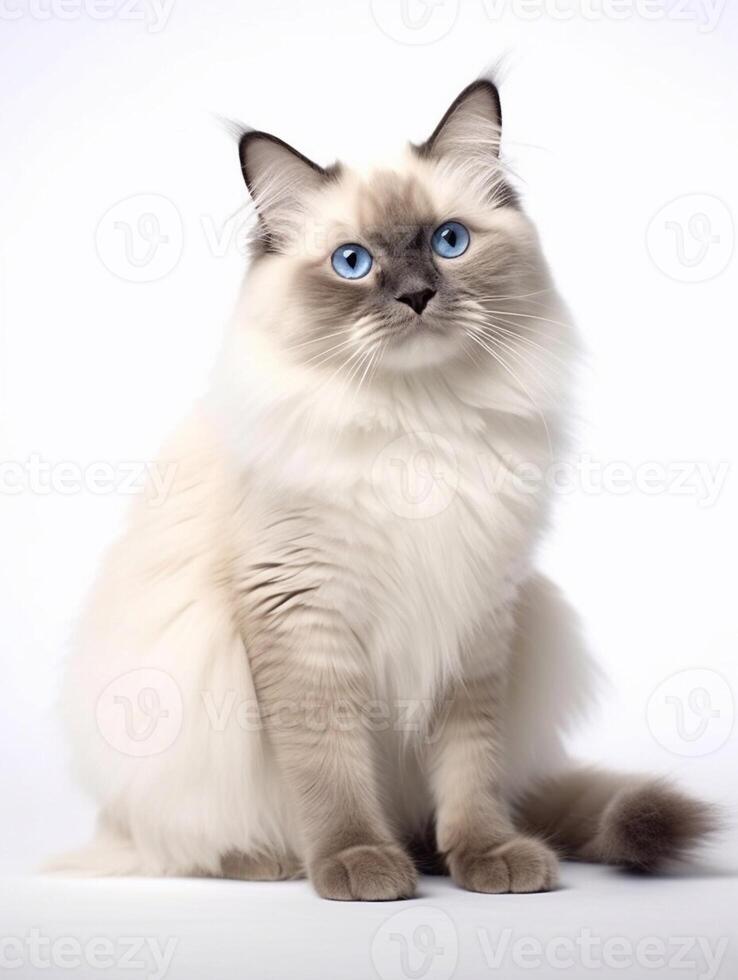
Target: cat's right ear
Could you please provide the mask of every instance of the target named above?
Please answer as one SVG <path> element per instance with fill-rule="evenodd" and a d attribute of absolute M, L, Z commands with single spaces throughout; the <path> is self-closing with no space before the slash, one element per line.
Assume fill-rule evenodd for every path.
<path fill-rule="evenodd" d="M 294 230 L 296 221 L 303 210 L 303 203 L 307 195 L 323 186 L 330 177 L 330 173 L 278 138 L 268 133 L 257 131 L 246 131 L 239 140 L 239 154 L 243 176 L 253 201 L 268 243 L 276 249 Z"/>

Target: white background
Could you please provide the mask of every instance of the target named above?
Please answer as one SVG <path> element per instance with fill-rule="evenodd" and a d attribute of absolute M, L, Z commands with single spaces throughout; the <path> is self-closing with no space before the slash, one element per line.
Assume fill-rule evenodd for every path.
<path fill-rule="evenodd" d="M 586 758 L 674 774 L 714 800 L 735 804 L 738 735 L 732 730 L 737 674 L 736 343 L 734 220 L 738 206 L 738 12 L 717 0 L 548 1 L 441 0 L 433 7 L 409 0 L 404 24 L 399 0 L 244 3 L 175 1 L 167 8 L 90 0 L 4 0 L 0 14 L 2 150 L 0 248 L 1 461 L 89 464 L 145 462 L 204 386 L 243 272 L 238 211 L 246 201 L 234 144 L 217 117 L 234 118 L 274 131 L 322 163 L 428 133 L 457 91 L 491 63 L 503 58 L 504 149 L 589 351 L 581 380 L 578 449 L 600 462 L 685 468 L 692 481 L 708 466 L 724 480 L 716 500 L 706 500 L 707 487 L 609 490 L 563 494 L 542 560 L 577 606 L 610 685 L 575 745 Z M 124 493 L 9 488 L 7 478 L 1 496 L 0 632 L 2 637 L 0 868 L 26 872 L 51 852 L 85 839 L 93 810 L 71 785 L 54 703 L 67 636 L 102 549 L 118 528 L 130 498 Z M 151 212 L 159 223 L 156 254 L 146 263 L 148 225 L 137 222 Z M 681 670 L 707 671 L 668 681 Z"/>

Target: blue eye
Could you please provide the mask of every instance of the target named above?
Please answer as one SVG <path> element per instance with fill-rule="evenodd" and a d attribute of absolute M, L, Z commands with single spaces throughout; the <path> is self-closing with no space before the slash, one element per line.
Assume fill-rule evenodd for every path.
<path fill-rule="evenodd" d="M 343 278 L 351 280 L 363 278 L 371 269 L 373 262 L 370 252 L 361 245 L 349 243 L 340 246 L 333 252 L 331 260 L 333 268 L 337 274 Z"/>
<path fill-rule="evenodd" d="M 448 221 L 438 227 L 434 233 L 431 240 L 433 249 L 439 256 L 446 258 L 452 258 L 460 256 L 467 250 L 470 240 L 469 230 L 462 224 L 455 221 Z"/>

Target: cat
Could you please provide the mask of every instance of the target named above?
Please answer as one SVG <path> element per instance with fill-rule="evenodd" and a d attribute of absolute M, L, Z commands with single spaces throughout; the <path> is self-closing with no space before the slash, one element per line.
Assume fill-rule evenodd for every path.
<path fill-rule="evenodd" d="M 54 862 L 55 869 L 93 874 L 202 875 L 261 880 L 309 877 L 318 895 L 335 900 L 392 900 L 413 896 L 418 871 L 446 873 L 462 888 L 482 893 L 535 892 L 556 888 L 559 855 L 652 870 L 687 852 L 713 829 L 713 810 L 661 780 L 580 767 L 567 758 L 563 736 L 584 707 L 596 676 L 563 595 L 535 570 L 534 552 L 547 523 L 551 494 L 544 479 L 520 480 L 521 468 L 541 475 L 566 444 L 570 394 L 579 341 L 545 263 L 537 235 L 500 157 L 502 118 L 498 87 L 484 77 L 460 93 L 424 144 L 408 145 L 397 160 L 375 168 L 320 167 L 274 135 L 246 130 L 239 140 L 240 163 L 256 216 L 249 271 L 208 392 L 163 450 L 162 463 L 176 468 L 171 491 L 158 507 L 151 490 L 138 499 L 124 534 L 107 556 L 78 629 L 61 699 L 80 775 L 100 802 L 99 827 L 91 845 Z"/>

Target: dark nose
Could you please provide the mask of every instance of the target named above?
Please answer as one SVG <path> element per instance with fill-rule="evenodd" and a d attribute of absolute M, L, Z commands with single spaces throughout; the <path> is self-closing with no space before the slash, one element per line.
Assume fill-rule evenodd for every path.
<path fill-rule="evenodd" d="M 430 288 L 427 288 L 416 292 L 406 293 L 396 297 L 397 301 L 401 302 L 409 306 L 418 314 L 422 314 L 429 301 L 430 301 L 437 291 Z"/>

